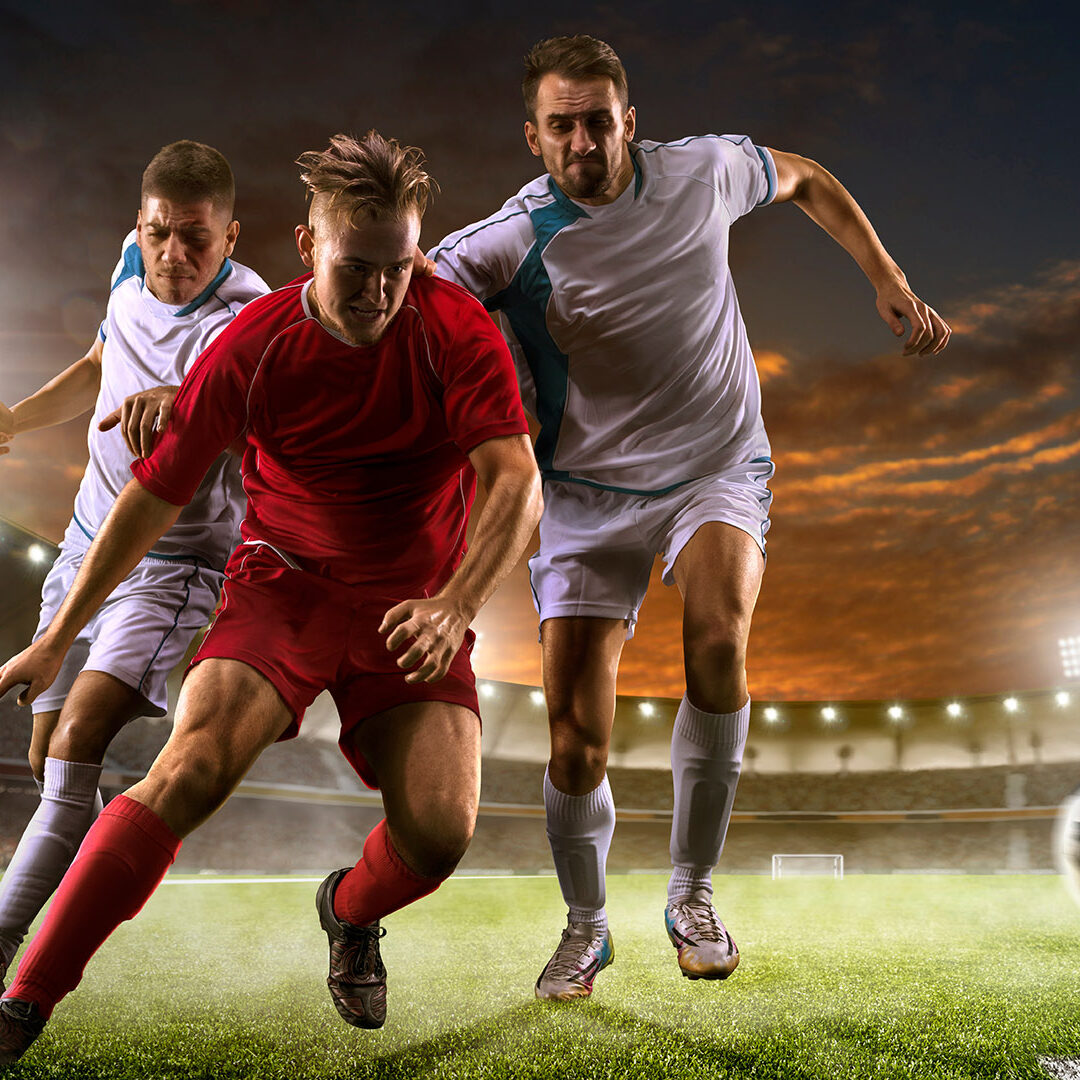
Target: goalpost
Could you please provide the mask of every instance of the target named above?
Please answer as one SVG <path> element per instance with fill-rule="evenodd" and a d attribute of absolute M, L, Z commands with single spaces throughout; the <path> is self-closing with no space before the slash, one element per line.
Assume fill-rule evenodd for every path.
<path fill-rule="evenodd" d="M 817 876 L 831 874 L 834 879 L 842 880 L 844 876 L 844 859 L 842 854 L 800 853 L 778 853 L 772 855 L 772 880 L 778 880 L 786 876 Z M 785 872 L 785 859 L 789 864 Z"/>

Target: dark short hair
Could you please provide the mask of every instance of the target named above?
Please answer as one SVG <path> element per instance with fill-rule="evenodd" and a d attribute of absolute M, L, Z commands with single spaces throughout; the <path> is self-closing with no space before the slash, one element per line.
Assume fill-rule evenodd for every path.
<path fill-rule="evenodd" d="M 386 217 L 403 217 L 415 210 L 421 218 L 437 185 L 427 172 L 422 151 L 415 147 L 403 147 L 395 139 L 386 139 L 373 129 L 359 139 L 343 134 L 333 136 L 326 151 L 309 151 L 301 154 L 296 163 L 301 166 L 301 178 L 311 195 L 313 216 L 328 212 L 342 212 L 353 225 L 363 216 Z"/>
<path fill-rule="evenodd" d="M 233 173 L 226 158 L 216 149 L 208 145 L 190 140 L 181 140 L 162 147 L 146 167 L 142 177 L 141 196 L 143 200 L 154 196 L 187 203 L 210 199 L 216 209 L 224 209 L 231 218 L 234 209 L 235 191 Z"/>
<path fill-rule="evenodd" d="M 526 112 L 529 119 L 535 123 L 538 86 L 543 76 L 550 73 L 573 79 L 604 78 L 612 80 L 624 111 L 628 104 L 628 84 L 625 70 L 615 51 L 607 43 L 588 35 L 579 34 L 546 39 L 536 44 L 525 57 L 525 74 L 521 85 Z"/>

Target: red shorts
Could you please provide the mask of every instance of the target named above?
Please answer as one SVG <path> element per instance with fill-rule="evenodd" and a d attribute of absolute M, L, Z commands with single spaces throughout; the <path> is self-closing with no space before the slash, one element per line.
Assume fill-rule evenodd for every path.
<path fill-rule="evenodd" d="M 429 700 L 461 705 L 480 715 L 470 657 L 475 635 L 469 630 L 445 677 L 434 683 L 407 683 L 395 659 L 409 644 L 391 654 L 377 628 L 395 600 L 373 597 L 370 587 L 356 587 L 287 566 L 272 548 L 240 546 L 228 563 L 220 610 L 188 670 L 208 658 L 238 659 L 256 669 L 272 683 L 295 717 L 278 741 L 296 737 L 305 710 L 323 689 L 330 691 L 341 719 L 340 748 L 366 786 L 378 787 L 373 771 L 355 746 L 350 734 L 364 719 L 399 705 Z"/>

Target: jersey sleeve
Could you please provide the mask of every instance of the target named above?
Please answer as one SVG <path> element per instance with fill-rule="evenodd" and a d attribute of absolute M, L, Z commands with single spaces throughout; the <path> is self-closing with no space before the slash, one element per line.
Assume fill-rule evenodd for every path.
<path fill-rule="evenodd" d="M 464 455 L 489 438 L 528 433 L 528 427 L 521 401 L 512 360 L 506 343 L 490 317 L 479 303 L 464 298 L 453 339 L 441 356 L 433 356 L 433 365 L 443 387 L 443 406 L 448 432 Z"/>
<path fill-rule="evenodd" d="M 718 152 L 716 183 L 734 219 L 743 216 L 756 207 L 771 202 L 776 193 L 776 170 L 772 157 L 767 148 L 756 145 L 745 135 L 723 135 L 714 141 Z"/>
<path fill-rule="evenodd" d="M 189 503 L 211 464 L 247 427 L 249 397 L 258 362 L 251 355 L 243 329 L 233 320 L 200 355 L 185 377 L 176 396 L 169 422 L 149 458 L 133 461 L 131 472 L 142 486 L 161 499 L 179 506 Z"/>
<path fill-rule="evenodd" d="M 435 263 L 437 276 L 461 286 L 482 302 L 506 288 L 513 278 L 533 239 L 530 217 L 518 196 L 507 202 L 496 214 L 449 235 L 427 254 Z"/>

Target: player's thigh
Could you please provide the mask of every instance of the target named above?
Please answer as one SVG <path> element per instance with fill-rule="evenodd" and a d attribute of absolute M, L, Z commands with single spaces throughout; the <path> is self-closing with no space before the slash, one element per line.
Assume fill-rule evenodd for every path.
<path fill-rule="evenodd" d="M 48 756 L 68 761 L 99 764 L 109 743 L 119 730 L 131 720 L 148 712 L 147 703 L 142 694 L 113 675 L 94 670 L 84 670 L 76 678 L 60 712 L 58 721 L 48 743 Z"/>
<path fill-rule="evenodd" d="M 223 803 L 263 750 L 277 739 L 293 721 L 294 714 L 270 681 L 248 664 L 237 660 L 210 658 L 198 663 L 185 680 L 178 702 L 173 732 L 144 779 L 127 793 L 153 810 L 179 835 L 185 835 Z"/>
<path fill-rule="evenodd" d="M 617 671 L 626 636 L 626 623 L 623 619 L 583 617 L 548 618 L 541 624 L 541 634 L 544 690 L 550 721 L 553 727 L 569 727 L 580 741 L 592 745 L 608 745 L 614 714 Z"/>
<path fill-rule="evenodd" d="M 672 573 L 684 600 L 684 644 L 690 646 L 696 636 L 709 635 L 716 627 L 729 638 L 746 641 L 764 570 L 764 558 L 758 542 L 743 529 L 724 522 L 712 521 L 702 524 L 685 544 L 675 560 Z"/>
<path fill-rule="evenodd" d="M 400 705 L 365 719 L 352 731 L 352 739 L 373 773 L 380 788 L 392 833 L 416 836 L 452 833 L 469 842 L 479 802 L 480 776 L 480 721 L 474 711 L 461 705 L 437 701 L 419 701 Z"/>

